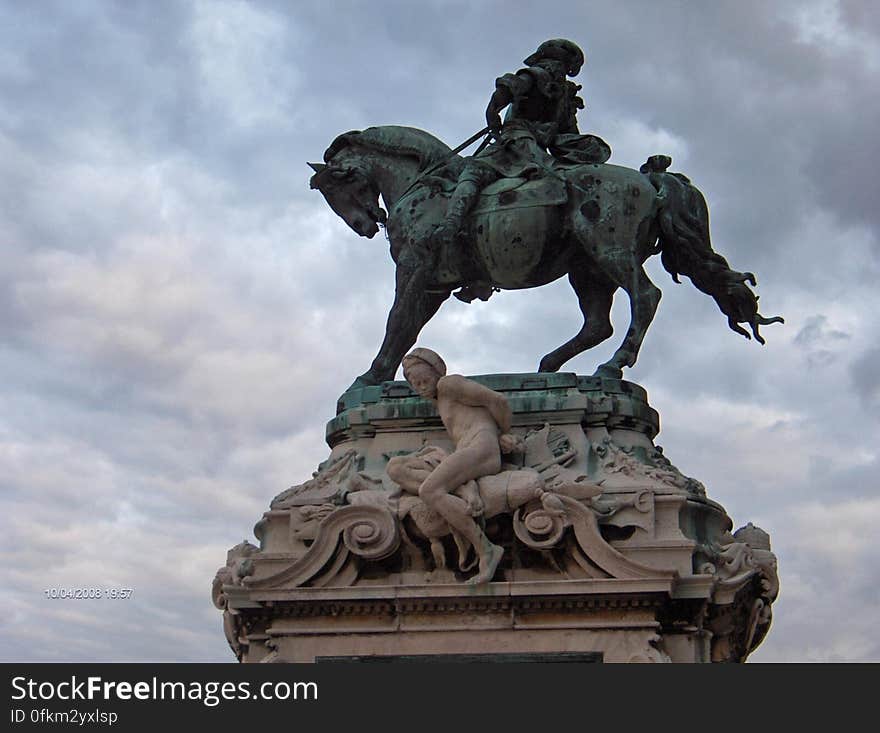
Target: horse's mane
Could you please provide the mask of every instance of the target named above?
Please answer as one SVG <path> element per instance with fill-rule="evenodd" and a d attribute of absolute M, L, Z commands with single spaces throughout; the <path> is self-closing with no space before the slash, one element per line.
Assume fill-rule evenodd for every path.
<path fill-rule="evenodd" d="M 387 125 L 367 128 L 362 131 L 352 131 L 341 134 L 334 140 L 324 153 L 324 161 L 329 164 L 334 156 L 348 146 L 358 146 L 384 153 L 414 157 L 418 160 L 420 170 L 424 169 L 447 158 L 452 151 L 447 145 L 429 133 L 419 129 L 405 126 Z"/>

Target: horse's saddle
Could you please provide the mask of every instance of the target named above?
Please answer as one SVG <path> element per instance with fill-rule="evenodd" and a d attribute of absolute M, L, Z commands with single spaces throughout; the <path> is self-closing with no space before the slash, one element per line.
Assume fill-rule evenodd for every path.
<path fill-rule="evenodd" d="M 482 191 L 472 211 L 474 213 L 489 213 L 513 209 L 550 206 L 564 204 L 567 199 L 566 185 L 562 179 L 554 176 L 543 176 L 535 179 L 528 179 L 520 177 L 510 178 L 503 178 L 485 187 Z"/>

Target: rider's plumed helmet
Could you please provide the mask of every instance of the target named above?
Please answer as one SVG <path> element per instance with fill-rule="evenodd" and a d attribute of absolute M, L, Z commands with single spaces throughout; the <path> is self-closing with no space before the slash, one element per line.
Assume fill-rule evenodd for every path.
<path fill-rule="evenodd" d="M 566 72 L 568 76 L 576 76 L 585 60 L 583 52 L 575 43 L 565 39 L 552 39 L 542 43 L 534 53 L 524 60 L 525 65 L 534 66 L 542 59 L 550 58 L 562 61 L 566 64 Z"/>

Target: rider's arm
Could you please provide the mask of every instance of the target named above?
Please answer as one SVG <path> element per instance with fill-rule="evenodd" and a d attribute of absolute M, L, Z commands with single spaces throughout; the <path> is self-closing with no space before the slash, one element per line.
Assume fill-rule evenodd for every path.
<path fill-rule="evenodd" d="M 500 112 L 517 97 L 527 93 L 534 81 L 526 69 L 515 74 L 508 73 L 496 79 L 496 88 L 487 107 L 486 114 L 487 125 L 494 130 L 500 129 L 501 125 Z"/>

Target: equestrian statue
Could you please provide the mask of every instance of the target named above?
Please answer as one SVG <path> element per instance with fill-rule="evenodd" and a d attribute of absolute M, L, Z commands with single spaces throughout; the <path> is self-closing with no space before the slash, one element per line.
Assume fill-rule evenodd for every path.
<path fill-rule="evenodd" d="M 578 74 L 585 59 L 581 50 L 569 40 L 555 39 L 544 42 L 516 73 L 500 76 L 486 111 L 487 127 L 454 151 L 426 131 L 402 126 L 380 126 L 341 134 L 330 144 L 309 183 L 357 234 L 371 239 L 384 226 L 396 267 L 396 290 L 381 347 L 369 369 L 354 381 L 355 388 L 391 380 L 422 329 L 451 293 L 463 301 L 486 300 L 497 290 L 541 287 L 567 274 L 585 321 L 578 334 L 540 359 L 539 372 L 550 372 L 613 335 L 610 314 L 613 295 L 621 287 L 630 298 L 630 325 L 621 344 L 609 360 L 598 367 L 595 375 L 622 379 L 622 368 L 633 366 L 662 294 L 644 272 L 643 263 L 655 253 L 676 282 L 682 274 L 714 299 L 735 332 L 764 344 L 758 327 L 784 320 L 759 314 L 753 273 L 734 271 L 711 246 L 707 205 L 702 194 L 684 175 L 667 171 L 672 158 L 654 154 L 638 171 L 608 163 L 611 148 L 597 136 L 580 133 L 575 113 L 584 106 L 579 86 L 568 79 Z M 485 135 L 485 139 L 473 156 L 461 157 L 458 152 Z"/>

